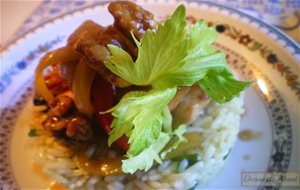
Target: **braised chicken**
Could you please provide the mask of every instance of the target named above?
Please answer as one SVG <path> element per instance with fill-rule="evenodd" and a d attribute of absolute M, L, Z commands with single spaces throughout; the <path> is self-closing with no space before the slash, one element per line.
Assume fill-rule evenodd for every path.
<path fill-rule="evenodd" d="M 185 95 L 181 97 L 181 101 L 177 103 L 177 106 L 173 109 L 172 113 L 174 120 L 173 122 L 175 126 L 185 123 L 186 124 L 191 124 L 198 116 L 204 112 L 205 107 L 209 104 L 210 100 L 207 95 L 200 87 L 198 84 L 192 86 L 188 92 L 189 93 L 184 92 L 188 90 L 186 90 L 181 92 L 182 93 L 186 93 Z"/>

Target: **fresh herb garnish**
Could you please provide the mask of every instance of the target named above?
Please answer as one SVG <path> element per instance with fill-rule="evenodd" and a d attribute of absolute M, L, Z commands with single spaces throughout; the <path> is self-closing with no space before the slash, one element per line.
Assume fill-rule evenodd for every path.
<path fill-rule="evenodd" d="M 173 170 L 178 173 L 179 172 L 181 172 L 182 168 L 180 168 L 181 163 L 185 160 L 187 163 L 186 168 L 183 169 L 186 169 L 193 165 L 199 161 L 200 161 L 200 158 L 198 154 L 184 154 L 186 155 L 181 155 L 176 157 L 171 160 L 174 161 Z"/>
<path fill-rule="evenodd" d="M 232 149 L 230 148 L 228 152 L 223 158 L 223 160 L 226 160 L 230 153 Z"/>
<path fill-rule="evenodd" d="M 31 137 L 35 137 L 40 135 L 38 134 L 36 129 L 30 129 L 29 133 L 28 131 L 28 136 Z"/>

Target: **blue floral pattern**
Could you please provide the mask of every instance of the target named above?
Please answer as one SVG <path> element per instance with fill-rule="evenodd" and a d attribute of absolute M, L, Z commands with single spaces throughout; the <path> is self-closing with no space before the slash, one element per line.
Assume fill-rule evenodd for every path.
<path fill-rule="evenodd" d="M 224 24 L 217 24 L 216 28 L 218 32 L 227 36 L 234 40 L 236 40 L 241 44 L 251 51 L 259 51 L 262 58 L 264 58 L 267 62 L 273 66 L 273 69 L 281 74 L 281 75 L 286 81 L 291 90 L 294 91 L 296 96 L 298 96 L 298 100 L 300 101 L 300 83 L 297 73 L 298 75 L 297 71 L 294 71 L 284 61 L 278 58 L 277 54 L 274 53 L 271 47 L 256 40 L 255 37 L 250 34 L 246 34 L 241 31 L 241 30 L 227 24 L 223 25 Z"/>
<path fill-rule="evenodd" d="M 236 9 L 240 10 L 257 18 L 264 21 L 272 24 L 278 27 L 283 30 L 300 30 L 300 13 L 294 11 L 300 8 L 300 0 L 226 0 L 228 1 L 220 0 L 212 0 L 208 2 L 210 2 Z M 88 0 L 70 1 L 64 0 L 46 0 L 41 4 L 31 16 L 25 21 L 23 26 L 17 31 L 16 36 L 19 36 L 33 28 L 46 22 L 62 15 L 84 8 L 94 6 L 98 4 L 104 3 L 109 1 L 97 0 L 92 1 Z M 289 19 L 293 21 L 293 23 L 287 22 L 290 17 L 294 17 L 297 19 Z M 268 17 L 277 18 L 279 19 L 274 19 L 270 20 Z M 285 24 L 289 23 L 289 26 L 283 25 L 281 24 Z M 134 0 L 140 2 L 142 1 L 138 0 Z M 290 14 L 294 12 L 295 14 Z"/>
<path fill-rule="evenodd" d="M 216 43 L 216 48 L 223 52 L 227 54 L 228 64 L 234 69 L 238 71 L 248 80 L 254 81 L 258 78 L 263 79 L 267 84 L 270 89 L 270 93 L 272 100 L 270 101 L 258 87 L 254 86 L 259 95 L 263 98 L 265 105 L 268 110 L 272 123 L 272 150 L 271 157 L 269 162 L 268 167 L 266 172 L 280 172 L 284 173 L 287 172 L 291 158 L 292 140 L 292 127 L 286 105 L 285 104 L 280 94 L 276 89 L 270 80 L 257 68 L 253 64 L 249 62 L 242 56 L 230 49 L 226 47 Z M 272 186 L 264 187 L 265 186 L 258 187 L 258 190 L 276 190 L 280 189 L 280 183 L 276 186 Z M 232 55 L 235 58 L 231 58 Z"/>
<path fill-rule="evenodd" d="M 3 94 L 5 90 L 12 82 L 12 76 L 15 75 L 16 75 L 26 68 L 29 65 L 38 57 L 44 54 L 48 51 L 54 46 L 62 41 L 65 37 L 60 36 L 55 39 L 45 43 L 45 44 L 39 46 L 35 49 L 29 52 L 28 51 L 28 55 L 16 63 L 14 64 L 8 69 L 2 73 L 1 72 L 0 85 L 0 94 Z"/>

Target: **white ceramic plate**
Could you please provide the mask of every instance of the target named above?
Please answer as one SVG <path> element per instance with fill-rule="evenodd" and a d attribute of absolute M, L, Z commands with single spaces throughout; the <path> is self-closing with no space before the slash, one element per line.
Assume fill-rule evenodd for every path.
<path fill-rule="evenodd" d="M 255 81 L 252 87 L 246 90 L 245 105 L 246 111 L 241 122 L 241 131 L 248 129 L 260 135 L 260 138 L 249 141 L 238 140 L 234 146 L 223 171 L 205 187 L 209 189 L 244 189 L 241 185 L 241 173 L 250 171 L 259 172 L 277 171 L 284 172 L 290 171 L 297 172 L 299 168 L 299 121 L 300 85 L 299 81 L 300 55 L 300 46 L 274 28 L 254 18 L 232 9 L 207 2 L 190 1 L 185 3 L 188 9 L 188 15 L 192 15 L 197 18 L 219 23 L 217 28 L 220 33 L 215 47 L 228 54 L 228 62 L 236 74 L 246 79 Z M 103 25 L 109 25 L 113 20 L 106 8 L 106 4 L 101 3 L 97 6 L 89 7 L 56 19 L 38 27 L 9 46 L 2 53 L 0 86 L 1 104 L 0 153 L 0 189 L 46 189 L 51 182 L 32 170 L 30 150 L 26 149 L 27 134 L 28 130 L 23 125 L 23 121 L 18 120 L 19 115 L 33 93 L 32 83 L 34 70 L 39 60 L 46 52 L 64 45 L 69 34 L 85 20 L 90 19 Z M 172 13 L 179 4 L 173 1 L 149 1 L 138 2 L 145 8 L 151 11 L 158 17 L 164 17 Z M 279 189 L 280 185 L 267 188 L 270 189 Z M 255 189 L 263 189 L 267 187 L 251 187 Z"/>

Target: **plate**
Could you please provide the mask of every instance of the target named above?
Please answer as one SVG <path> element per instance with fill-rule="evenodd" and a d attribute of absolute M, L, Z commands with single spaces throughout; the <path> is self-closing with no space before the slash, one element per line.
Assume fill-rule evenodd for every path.
<path fill-rule="evenodd" d="M 231 189 L 263 189 L 267 187 L 243 187 L 241 181 L 241 175 L 245 172 L 297 172 L 299 168 L 299 131 L 300 85 L 299 81 L 300 57 L 300 49 L 298 44 L 276 29 L 252 17 L 231 8 L 207 2 L 189 1 L 184 3 L 187 7 L 187 14 L 210 22 L 217 23 L 218 38 L 215 44 L 216 48 L 226 53 L 229 64 L 237 75 L 242 78 L 254 81 L 253 86 L 246 90 L 245 101 L 245 107 L 246 111 L 241 121 L 240 134 L 233 148 L 226 165 L 219 175 L 204 188 L 211 189 L 218 189 L 222 188 Z M 23 109 L 31 100 L 34 91 L 32 86 L 34 70 L 40 58 L 47 52 L 64 45 L 68 36 L 85 20 L 90 19 L 102 25 L 110 25 L 114 20 L 107 10 L 107 4 L 99 2 L 97 6 L 88 7 L 55 19 L 36 28 L 8 46 L 1 55 L 2 62 L 1 67 L 0 90 L 1 100 L 0 155 L 0 189 L 47 189 L 51 181 L 32 168 L 30 151 L 26 145 L 28 131 L 19 117 Z M 150 10 L 159 18 L 164 18 L 172 13 L 178 5 L 178 1 L 159 1 L 150 0 L 146 1 L 136 1 L 146 9 Z M 257 138 L 244 138 L 247 132 L 255 133 Z M 282 187 L 280 183 L 275 186 L 269 186 L 268 189 L 278 189 Z"/>

